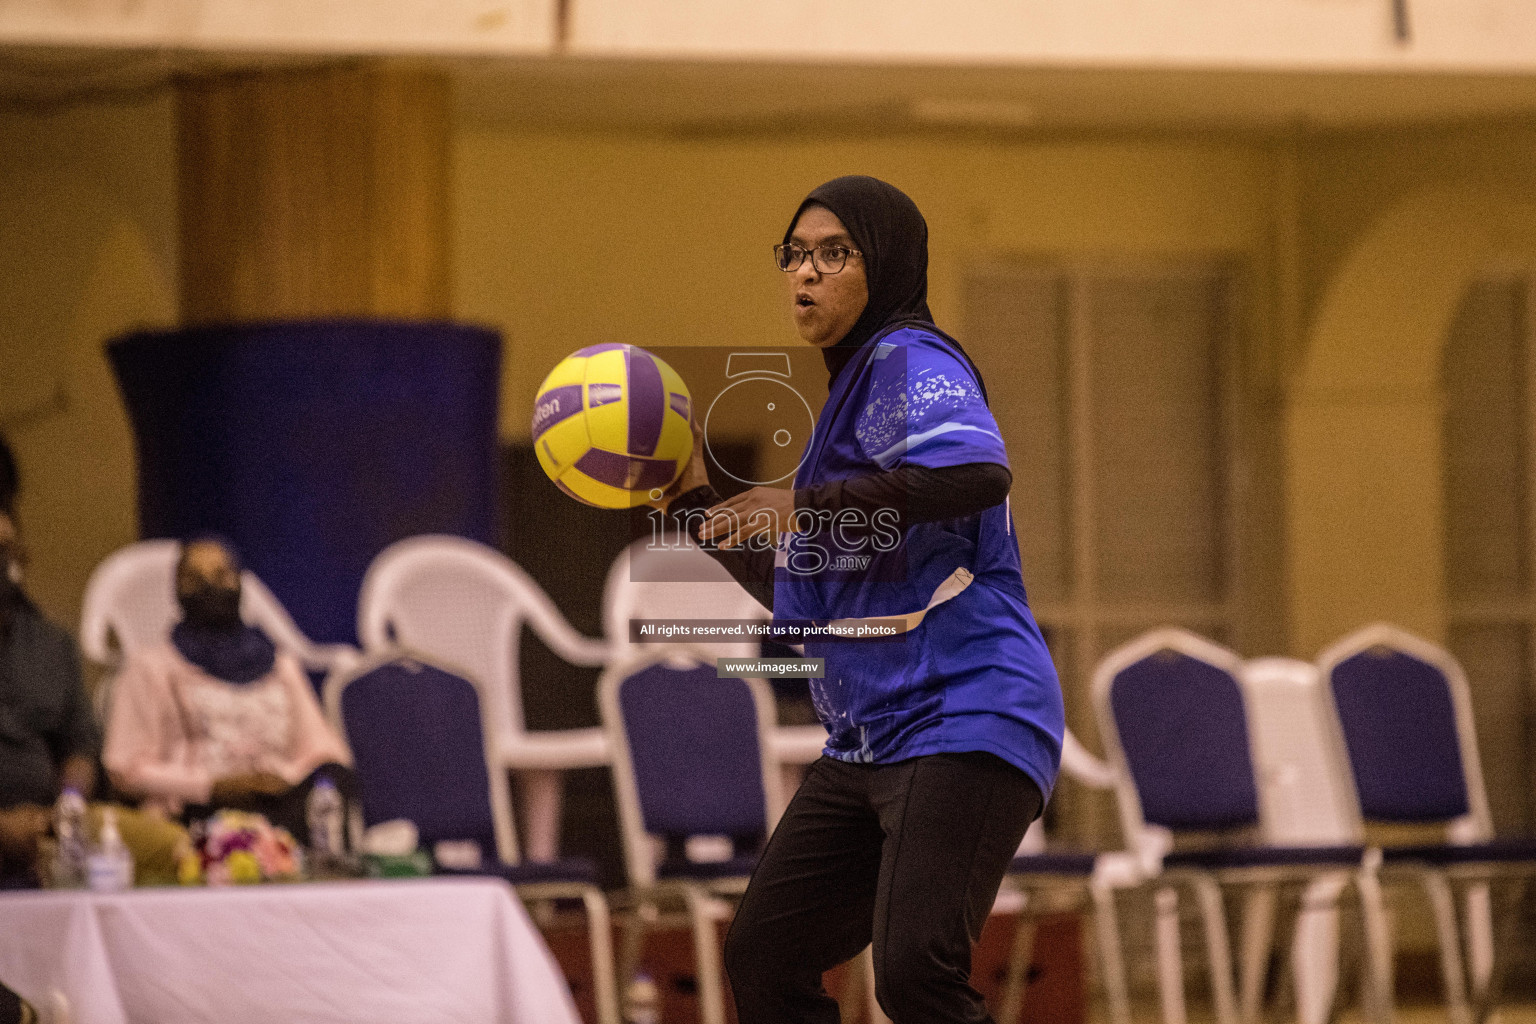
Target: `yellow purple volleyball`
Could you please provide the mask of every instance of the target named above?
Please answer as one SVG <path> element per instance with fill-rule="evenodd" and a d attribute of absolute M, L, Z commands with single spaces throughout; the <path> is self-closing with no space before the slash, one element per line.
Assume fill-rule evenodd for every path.
<path fill-rule="evenodd" d="M 565 493 L 587 504 L 610 509 L 630 508 L 644 503 L 654 491 L 664 491 L 680 476 L 692 453 L 691 396 L 681 377 L 664 361 L 641 348 L 625 344 L 604 344 L 583 348 L 560 362 L 541 384 L 535 402 L 531 431 L 539 463 L 551 480 Z"/>

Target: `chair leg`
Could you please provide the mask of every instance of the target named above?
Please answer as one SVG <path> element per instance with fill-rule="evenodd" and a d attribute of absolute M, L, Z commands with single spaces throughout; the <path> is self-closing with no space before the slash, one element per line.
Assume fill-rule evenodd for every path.
<path fill-rule="evenodd" d="M 1511 961 L 1511 951 L 1519 931 L 1520 911 L 1529 882 L 1524 878 L 1511 881 L 1506 894 L 1507 900 L 1503 915 L 1503 923 L 1499 930 L 1498 944 L 1492 947 L 1493 958 L 1487 984 L 1479 994 L 1474 1004 L 1474 1019 L 1477 1024 L 1486 1024 L 1496 1011 Z M 1503 957 L 1498 956 L 1499 949 L 1505 950 Z"/>
<path fill-rule="evenodd" d="M 1025 904 L 1020 907 L 1015 933 L 996 1019 L 997 1024 L 1016 1024 L 1021 1017 L 1036 934 L 1036 924 L 1029 912 L 1028 895 L 1024 894 Z"/>
<path fill-rule="evenodd" d="M 1184 990 L 1177 890 L 1169 885 L 1158 889 L 1155 896 L 1156 906 L 1156 921 L 1155 930 L 1159 991 L 1164 1024 L 1188 1024 Z"/>
<path fill-rule="evenodd" d="M 616 980 L 610 914 L 607 901 L 600 890 L 594 887 L 587 887 L 581 892 L 587 919 L 594 991 L 598 1024 L 622 1024 Z"/>
<path fill-rule="evenodd" d="M 1378 874 L 1379 856 L 1379 850 L 1356 872 L 1355 883 L 1359 894 L 1365 946 L 1366 967 L 1362 987 L 1364 1007 L 1367 1019 L 1375 1024 L 1392 1024 L 1394 1017 L 1394 974 L 1392 933 L 1385 899 Z"/>
<path fill-rule="evenodd" d="M 1464 925 L 1468 979 L 1471 999 L 1475 1003 L 1482 1002 L 1489 986 L 1494 966 L 1494 945 L 1492 905 L 1490 886 L 1486 881 L 1470 885 L 1465 892 Z"/>
<path fill-rule="evenodd" d="M 1304 889 L 1292 939 L 1297 1011 L 1300 1024 L 1326 1024 L 1331 1016 L 1339 981 L 1339 897 L 1349 878 L 1345 873 L 1330 873 L 1309 882 Z"/>
<path fill-rule="evenodd" d="M 1430 901 L 1436 925 L 1447 1011 L 1451 1024 L 1471 1024 L 1471 1015 L 1464 983 L 1465 977 L 1454 896 L 1447 878 L 1442 872 L 1427 871 L 1420 877 L 1423 887 Z"/>
<path fill-rule="evenodd" d="M 708 893 L 690 884 L 683 891 L 692 924 L 701 1024 L 726 1024 L 721 953 L 711 911 L 712 899 Z"/>
<path fill-rule="evenodd" d="M 527 836 L 523 846 L 524 859 L 533 862 L 550 862 L 558 859 L 561 815 L 563 799 L 563 774 L 560 770 L 542 769 L 519 769 L 515 772 L 522 803 L 521 818 Z"/>
<path fill-rule="evenodd" d="M 1213 877 L 1198 874 L 1190 882 L 1196 894 L 1204 926 L 1214 1008 L 1217 1024 L 1238 1024 L 1234 987 L 1230 937 L 1220 885 Z"/>
<path fill-rule="evenodd" d="M 1258 1024 L 1261 1015 L 1269 964 L 1273 946 L 1277 895 L 1272 885 L 1255 885 L 1245 895 L 1242 923 L 1241 952 L 1239 983 L 1239 1004 L 1241 1024 Z"/>
<path fill-rule="evenodd" d="M 1297 967 L 1298 948 L 1294 938 L 1304 909 L 1301 901 L 1297 899 L 1294 916 L 1287 905 L 1285 915 L 1286 919 L 1282 928 L 1290 932 L 1293 940 L 1284 944 L 1281 960 L 1281 966 L 1273 1002 L 1264 1015 L 1263 1019 L 1284 1022 L 1300 1014 L 1295 998 L 1298 994 Z"/>
<path fill-rule="evenodd" d="M 654 903 L 642 902 L 630 912 L 620 917 L 620 946 L 616 967 L 616 986 L 623 986 L 619 991 L 621 1010 L 628 1013 L 629 988 L 639 970 L 647 924 L 656 916 Z"/>
<path fill-rule="evenodd" d="M 1094 906 L 1093 915 L 1110 1024 L 1131 1024 L 1130 1000 L 1113 890 L 1107 885 L 1094 884 L 1089 887 Z"/>

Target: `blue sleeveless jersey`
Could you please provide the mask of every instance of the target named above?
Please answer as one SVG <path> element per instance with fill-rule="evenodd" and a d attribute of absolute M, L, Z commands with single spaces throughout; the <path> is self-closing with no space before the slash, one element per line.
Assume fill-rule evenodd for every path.
<path fill-rule="evenodd" d="M 1006 502 L 971 517 L 912 525 L 904 533 L 878 521 L 865 531 L 823 520 L 813 528 L 785 538 L 775 571 L 774 611 L 776 620 L 823 620 L 904 615 L 925 608 L 937 587 L 959 566 L 972 570 L 975 581 L 958 596 L 934 608 L 918 627 L 897 640 L 807 639 L 805 655 L 825 659 L 825 678 L 811 680 L 816 709 L 830 736 L 826 754 L 846 761 L 888 763 L 939 752 L 990 751 L 1028 773 L 1048 798 L 1058 771 L 1065 718 L 1057 674 L 1028 605 L 1010 512 Z M 907 326 L 871 341 L 835 382 L 795 479 L 797 489 L 910 465 L 933 468 L 980 462 L 1008 465 L 1002 439 L 969 363 L 934 332 Z"/>

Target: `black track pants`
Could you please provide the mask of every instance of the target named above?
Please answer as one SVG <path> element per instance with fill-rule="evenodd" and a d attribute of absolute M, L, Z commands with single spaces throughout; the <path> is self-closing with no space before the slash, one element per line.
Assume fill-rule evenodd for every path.
<path fill-rule="evenodd" d="M 877 998 L 895 1024 L 991 1021 L 981 998 L 969 982 L 971 951 L 1026 828 L 1041 810 L 1042 794 L 1025 773 L 992 754 L 974 753 L 929 755 L 887 765 L 845 763 L 825 756 L 812 765 L 766 847 L 727 937 L 725 958 L 741 1024 L 837 1024 L 839 1008 L 822 986 L 822 972 L 853 957 L 873 941 Z"/>

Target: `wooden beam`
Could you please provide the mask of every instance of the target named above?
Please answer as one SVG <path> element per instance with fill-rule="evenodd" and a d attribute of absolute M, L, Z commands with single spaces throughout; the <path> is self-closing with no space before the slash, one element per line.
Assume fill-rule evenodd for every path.
<path fill-rule="evenodd" d="M 188 323 L 338 316 L 445 317 L 450 313 L 449 272 L 450 100 L 448 80 L 440 74 L 393 68 L 377 63 L 357 63 L 312 70 L 275 72 L 185 81 L 180 87 L 178 112 L 182 318 Z"/>

